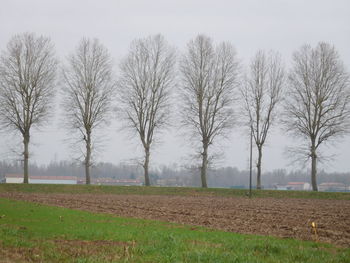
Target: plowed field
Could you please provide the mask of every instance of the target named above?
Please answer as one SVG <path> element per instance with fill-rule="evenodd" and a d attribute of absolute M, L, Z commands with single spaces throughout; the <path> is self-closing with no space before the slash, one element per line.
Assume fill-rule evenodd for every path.
<path fill-rule="evenodd" d="M 34 202 L 87 211 L 108 213 L 120 216 L 160 220 L 188 224 L 195 226 L 203 226 L 211 228 L 240 233 L 278 236 L 295 238 L 305 240 L 317 240 L 330 243 L 345 247 L 350 247 L 350 200 L 293 199 L 283 198 L 279 199 L 271 198 L 254 198 L 199 196 L 163 196 L 129 195 L 81 194 L 50 194 L 16 193 L 0 193 L 0 197 Z M 317 238 L 311 226 L 312 221 L 317 224 Z"/>

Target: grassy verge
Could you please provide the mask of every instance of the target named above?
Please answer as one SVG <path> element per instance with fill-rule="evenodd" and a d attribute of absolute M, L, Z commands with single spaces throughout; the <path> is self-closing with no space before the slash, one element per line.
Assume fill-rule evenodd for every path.
<path fill-rule="evenodd" d="M 229 196 L 247 196 L 247 190 L 241 189 L 207 188 L 209 189 L 186 187 L 154 187 L 132 186 L 109 186 L 87 185 L 64 185 L 32 184 L 0 184 L 0 192 L 21 192 L 44 193 L 74 193 L 78 194 L 83 193 L 106 194 L 121 194 L 123 195 L 128 194 L 151 195 L 190 195 Z M 253 197 L 293 198 L 305 198 L 328 199 L 350 200 L 350 193 L 326 192 L 291 191 L 263 190 L 253 190 Z"/>
<path fill-rule="evenodd" d="M 187 226 L 154 221 L 125 218 L 119 218 L 111 215 L 99 214 L 41 205 L 19 201 L 12 201 L 0 198 L 0 262 L 7 262 L 251 262 L 318 262 L 349 262 L 350 254 L 350 249 L 337 248 L 331 245 L 287 239 L 238 234 L 209 230 L 204 228 Z"/>

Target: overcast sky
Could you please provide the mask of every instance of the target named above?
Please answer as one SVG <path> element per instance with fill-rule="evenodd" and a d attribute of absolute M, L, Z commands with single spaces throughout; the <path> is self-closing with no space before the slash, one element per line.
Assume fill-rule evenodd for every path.
<path fill-rule="evenodd" d="M 234 1 L 178 0 L 174 1 L 158 0 L 139 1 L 133 0 L 118 1 L 96 0 L 1 0 L 0 11 L 0 50 L 4 49 L 11 36 L 18 33 L 31 32 L 49 36 L 55 44 L 57 54 L 61 62 L 75 48 L 82 37 L 96 37 L 109 49 L 116 65 L 127 52 L 129 44 L 133 39 L 160 33 L 180 52 L 184 50 L 187 42 L 200 33 L 210 36 L 215 42 L 230 41 L 234 45 L 243 64 L 247 65 L 250 59 L 258 49 L 275 50 L 282 54 L 285 64 L 289 66 L 292 53 L 305 43 L 315 46 L 320 40 L 334 44 L 349 71 L 350 67 L 350 1 L 346 0 L 248 0 Z M 67 160 L 73 157 L 68 144 L 64 142 L 68 135 L 60 126 L 57 105 L 56 115 L 52 122 L 41 130 L 32 132 L 31 160 L 41 164 L 46 164 L 53 160 Z M 97 160 L 116 163 L 127 162 L 136 157 L 142 157 L 142 149 L 132 142 L 118 130 L 118 120 L 113 120 L 112 125 L 104 131 L 107 136 Z M 161 136 L 162 142 L 153 153 L 151 165 L 188 163 L 188 157 L 193 151 L 187 144 L 186 140 L 174 129 Z M 238 126 L 226 141 L 222 142 L 221 146 L 225 154 L 220 164 L 246 169 L 248 165 L 248 139 Z M 267 143 L 263 161 L 263 171 L 286 167 L 290 160 L 283 154 L 286 146 L 293 145 L 294 141 L 284 135 L 276 126 Z M 327 171 L 350 171 L 350 135 L 336 144 L 324 150 L 336 156 L 333 161 L 323 166 Z M 12 149 L 14 144 L 13 138 L 1 133 L 0 144 L 0 159 L 13 159 Z"/>

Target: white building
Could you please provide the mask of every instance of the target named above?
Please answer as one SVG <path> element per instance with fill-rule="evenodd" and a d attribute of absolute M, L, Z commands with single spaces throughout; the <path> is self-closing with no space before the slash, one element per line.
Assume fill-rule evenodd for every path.
<path fill-rule="evenodd" d="M 346 191 L 346 185 L 344 183 L 330 182 L 324 182 L 326 183 L 322 183 L 319 185 L 318 186 L 319 191 L 324 191 L 337 192 Z"/>
<path fill-rule="evenodd" d="M 288 183 L 283 185 L 277 184 L 273 187 L 277 190 L 302 190 L 306 191 L 311 190 L 311 185 L 309 183 L 305 182 L 288 182 Z"/>
<path fill-rule="evenodd" d="M 11 174 L 6 174 L 5 177 L 5 183 L 23 183 L 23 175 Z"/>
<path fill-rule="evenodd" d="M 77 184 L 77 177 L 71 176 L 31 176 L 30 174 L 29 179 L 29 183 L 34 184 Z M 5 183 L 23 183 L 23 175 L 17 174 L 6 174 L 5 177 Z"/>

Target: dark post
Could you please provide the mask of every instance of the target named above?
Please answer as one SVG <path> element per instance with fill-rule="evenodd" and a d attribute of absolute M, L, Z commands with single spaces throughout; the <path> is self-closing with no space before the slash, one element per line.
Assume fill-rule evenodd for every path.
<path fill-rule="evenodd" d="M 250 130 L 251 130 L 250 137 L 250 167 L 249 184 L 249 197 L 251 197 L 252 193 L 252 144 L 253 130 L 251 125 Z"/>

